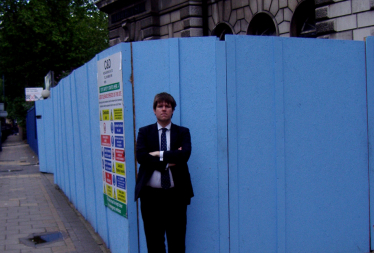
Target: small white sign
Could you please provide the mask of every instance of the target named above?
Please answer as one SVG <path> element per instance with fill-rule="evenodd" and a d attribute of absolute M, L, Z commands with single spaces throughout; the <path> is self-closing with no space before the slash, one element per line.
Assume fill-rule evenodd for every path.
<path fill-rule="evenodd" d="M 39 88 L 39 87 L 37 88 L 25 88 L 25 97 L 27 102 L 41 100 L 43 99 L 42 94 L 43 88 Z"/>

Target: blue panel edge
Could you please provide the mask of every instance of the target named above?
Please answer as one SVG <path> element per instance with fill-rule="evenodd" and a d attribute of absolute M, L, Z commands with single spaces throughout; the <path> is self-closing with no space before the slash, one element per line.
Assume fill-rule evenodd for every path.
<path fill-rule="evenodd" d="M 368 37 L 366 40 L 366 62 L 367 84 L 367 96 L 368 130 L 368 143 L 369 165 L 369 191 L 370 197 L 369 201 L 370 205 L 370 243 L 371 245 L 370 249 L 373 250 L 374 248 L 374 190 L 374 147 L 373 149 L 374 141 L 374 70 L 374 37 Z"/>
<path fill-rule="evenodd" d="M 226 43 L 218 40 L 215 45 L 216 47 L 216 74 L 217 96 L 216 100 L 217 102 L 217 149 L 219 181 L 219 221 L 220 239 L 219 251 L 223 253 L 225 252 L 229 252 L 230 248 L 229 218 L 229 203 L 228 170 L 228 151 L 227 120 L 227 107 L 226 100 L 227 102 L 226 69 Z"/>

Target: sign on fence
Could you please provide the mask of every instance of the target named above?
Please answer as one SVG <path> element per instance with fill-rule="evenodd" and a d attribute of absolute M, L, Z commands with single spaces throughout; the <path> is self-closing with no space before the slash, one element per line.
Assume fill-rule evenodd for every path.
<path fill-rule="evenodd" d="M 103 182 L 104 204 L 113 211 L 127 218 L 127 195 L 126 172 L 124 134 L 123 99 L 123 88 L 121 62 L 121 51 L 97 62 L 98 74 L 98 84 L 99 106 L 100 123 L 101 145 L 102 174 Z"/>
<path fill-rule="evenodd" d="M 27 102 L 35 101 L 43 99 L 42 94 L 43 88 L 25 88 L 25 98 Z"/>

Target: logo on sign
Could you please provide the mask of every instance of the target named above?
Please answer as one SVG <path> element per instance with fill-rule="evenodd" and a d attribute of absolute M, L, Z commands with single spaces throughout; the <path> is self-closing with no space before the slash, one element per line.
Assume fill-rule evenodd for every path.
<path fill-rule="evenodd" d="M 112 135 L 111 139 L 111 143 L 113 147 L 114 145 L 114 137 Z"/>
<path fill-rule="evenodd" d="M 105 60 L 104 63 L 104 68 L 105 70 L 111 68 L 111 60 L 109 59 L 107 60 Z"/>
<path fill-rule="evenodd" d="M 113 126 L 113 122 L 111 122 L 111 133 L 113 133 L 114 127 Z"/>
<path fill-rule="evenodd" d="M 104 133 L 106 133 L 106 124 L 104 122 L 103 125 Z"/>

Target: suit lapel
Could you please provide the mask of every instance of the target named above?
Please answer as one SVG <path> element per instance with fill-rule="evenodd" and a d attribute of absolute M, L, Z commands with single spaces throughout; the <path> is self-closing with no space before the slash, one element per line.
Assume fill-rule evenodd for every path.
<path fill-rule="evenodd" d="M 170 143 L 171 141 L 170 146 L 171 150 L 175 150 L 179 148 L 180 147 L 176 147 L 177 141 L 178 130 L 179 130 L 177 125 L 176 125 L 172 123 L 171 126 L 170 139 Z"/>
<path fill-rule="evenodd" d="M 156 123 L 151 126 L 151 131 L 150 136 L 151 140 L 150 140 L 152 144 L 153 147 L 152 148 L 153 151 L 158 151 L 160 150 L 158 129 L 157 127 L 157 123 Z"/>

